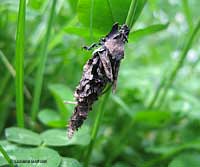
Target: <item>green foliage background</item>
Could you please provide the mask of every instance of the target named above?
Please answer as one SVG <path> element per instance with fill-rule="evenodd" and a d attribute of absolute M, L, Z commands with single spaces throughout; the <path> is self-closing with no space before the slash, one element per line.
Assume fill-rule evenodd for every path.
<path fill-rule="evenodd" d="M 199 167 L 200 151 L 200 86 L 199 82 L 200 74 L 200 40 L 198 31 L 200 27 L 199 16 L 200 1 L 196 0 L 117 0 L 36 0 L 32 1 L 14 0 L 0 0 L 0 135 L 0 166 L 12 165 L 11 160 L 47 160 L 47 163 L 41 163 L 37 166 L 60 167 L 77 167 L 81 166 L 102 167 L 180 167 Z M 77 132 L 72 140 L 66 138 L 66 125 L 73 111 L 73 105 L 66 105 L 63 101 L 73 101 L 73 92 L 81 77 L 83 65 L 91 56 L 92 52 L 86 52 L 80 47 L 96 42 L 110 31 L 113 23 L 118 22 L 122 24 L 126 22 L 128 13 L 132 2 L 133 11 L 130 16 L 133 25 L 129 37 L 129 42 L 126 46 L 124 59 L 121 65 L 116 94 L 108 94 L 98 100 L 82 128 Z M 22 5 L 19 11 L 19 2 L 25 2 L 26 10 Z M 24 91 L 20 84 L 20 74 L 24 85 Z M 16 30 L 20 30 L 25 28 L 25 34 Z M 23 25 L 23 17 L 27 18 Z M 25 163 L 19 165 L 27 167 Z M 21 22 L 19 15 L 21 10 Z"/>

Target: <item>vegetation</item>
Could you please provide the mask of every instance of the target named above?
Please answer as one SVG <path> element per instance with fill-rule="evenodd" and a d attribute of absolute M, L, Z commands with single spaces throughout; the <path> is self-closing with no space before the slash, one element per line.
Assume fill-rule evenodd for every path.
<path fill-rule="evenodd" d="M 199 78 L 200 66 L 199 62 L 200 58 L 200 33 L 199 0 L 150 0 L 55 0 L 51 1 L 45 0 L 28 1 L 24 0 L 0 0 L 0 73 L 0 135 L 0 166 L 13 166 L 17 165 L 24 167 L 37 165 L 43 167 L 155 167 L 198 167 L 200 163 L 200 137 L 198 133 L 200 129 L 200 91 Z M 125 50 L 125 56 L 120 68 L 117 90 L 115 94 L 108 91 L 96 102 L 88 119 L 71 140 L 66 137 L 66 126 L 74 108 L 73 104 L 65 104 L 65 101 L 73 101 L 73 92 L 81 77 L 83 64 L 91 57 L 92 52 L 86 52 L 81 47 L 96 42 L 109 32 L 114 22 L 125 23 L 132 29 Z"/>

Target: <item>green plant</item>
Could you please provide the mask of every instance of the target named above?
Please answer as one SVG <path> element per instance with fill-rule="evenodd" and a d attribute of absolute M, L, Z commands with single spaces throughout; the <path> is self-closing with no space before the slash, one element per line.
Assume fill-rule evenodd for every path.
<path fill-rule="evenodd" d="M 24 49 L 25 31 L 25 26 L 26 4 L 26 0 L 20 0 L 19 6 L 18 21 L 17 27 L 16 42 L 16 56 L 15 61 L 16 65 L 16 102 L 17 118 L 17 122 L 19 127 L 24 127 L 24 98 L 23 94 L 24 84 Z"/>
<path fill-rule="evenodd" d="M 104 96 L 106 97 L 103 97 L 102 101 L 97 112 L 98 112 L 93 126 L 91 134 L 91 140 L 87 150 L 85 158 L 84 165 L 86 167 L 89 165 L 90 160 L 93 149 L 97 136 L 97 134 L 99 130 L 102 118 L 104 114 L 105 109 L 104 109 L 109 96 L 109 92 L 106 92 L 108 93 Z"/>
<path fill-rule="evenodd" d="M 0 0 L 0 73 L 0 131 L 1 135 L 0 142 L 0 166 L 17 165 L 17 160 L 41 160 L 40 166 L 66 167 L 95 166 L 130 167 L 134 166 L 149 167 L 173 167 L 198 166 L 199 162 L 200 142 L 198 133 L 200 129 L 199 80 L 200 59 L 199 54 L 199 9 L 200 1 L 192 0 L 173 1 L 157 0 L 150 1 L 142 0 L 87 0 L 51 1 L 45 0 L 25 1 Z M 74 109 L 74 104 L 65 104 L 64 101 L 73 101 L 73 93 L 80 79 L 82 68 L 86 61 L 91 58 L 92 52 L 84 52 L 80 47 L 96 42 L 108 33 L 116 21 L 121 25 L 127 23 L 131 29 L 128 41 L 126 45 L 124 58 L 121 64 L 116 92 L 115 94 L 107 92 L 94 106 L 83 126 L 70 141 L 66 135 L 66 126 Z M 20 166 L 35 166 L 37 163 L 20 163 Z M 25 129 L 18 126 L 25 126 Z"/>
<path fill-rule="evenodd" d="M 191 34 L 185 46 L 178 62 L 172 71 L 169 77 L 167 78 L 163 77 L 162 81 L 160 85 L 156 91 L 156 92 L 153 99 L 152 100 L 151 104 L 150 102 L 150 107 L 152 107 L 155 103 L 157 99 L 159 96 L 160 94 L 160 98 L 158 103 L 158 107 L 159 107 L 163 104 L 168 91 L 181 67 L 182 67 L 188 52 L 192 45 L 194 39 L 197 35 L 198 32 L 200 28 L 200 19 L 197 24 Z M 163 92 L 161 92 L 162 89 L 160 88 L 164 87 L 163 90 Z"/>
<path fill-rule="evenodd" d="M 44 40 L 42 46 L 39 60 L 40 59 L 36 76 L 35 82 L 35 86 L 33 98 L 33 102 L 31 110 L 32 115 L 32 120 L 35 121 L 37 115 L 38 109 L 39 111 L 40 98 L 42 86 L 44 74 L 45 66 L 47 59 L 47 54 L 48 56 L 47 49 L 49 40 L 50 34 L 51 36 L 51 31 L 53 22 L 53 18 L 55 14 L 56 0 L 53 0 L 51 7 L 51 8 L 48 20 L 47 29 Z"/>
<path fill-rule="evenodd" d="M 14 167 L 14 166 L 10 158 L 6 152 L 0 144 L 0 151 L 10 166 L 10 167 Z"/>

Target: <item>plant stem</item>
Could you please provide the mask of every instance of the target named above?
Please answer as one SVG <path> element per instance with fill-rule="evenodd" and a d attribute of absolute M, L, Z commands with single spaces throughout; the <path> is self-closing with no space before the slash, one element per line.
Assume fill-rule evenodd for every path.
<path fill-rule="evenodd" d="M 132 0 L 130 6 L 126 20 L 126 22 L 125 23 L 129 26 L 130 30 L 132 28 L 132 24 L 135 13 L 136 12 L 137 0 Z"/>
<path fill-rule="evenodd" d="M 92 152 L 96 139 L 97 135 L 100 125 L 104 112 L 105 104 L 106 103 L 110 93 L 108 92 L 103 98 L 97 112 L 97 114 L 94 125 L 92 129 L 91 138 L 90 145 L 89 143 L 88 149 L 86 153 L 86 155 L 84 163 L 84 167 L 88 167 L 88 166 Z"/>
<path fill-rule="evenodd" d="M 33 121 L 35 121 L 39 107 L 40 98 L 42 87 L 43 79 L 44 75 L 44 71 L 47 58 L 47 48 L 50 35 L 52 27 L 53 18 L 55 13 L 55 9 L 56 3 L 57 0 L 53 0 L 51 8 L 50 13 L 48 20 L 47 29 L 44 39 L 43 44 L 41 50 L 41 56 L 40 54 L 41 59 L 38 68 L 35 81 L 35 86 L 33 99 L 33 103 L 31 109 L 31 117 Z"/>
<path fill-rule="evenodd" d="M 24 127 L 24 98 L 23 94 L 24 84 L 24 48 L 25 30 L 25 20 L 26 4 L 26 0 L 20 0 L 19 4 L 18 21 L 17 25 L 16 42 L 16 54 L 15 58 L 16 74 L 16 109 L 17 121 L 17 125 L 20 127 Z"/>
<path fill-rule="evenodd" d="M 8 70 L 14 79 L 16 76 L 16 72 L 14 68 L 10 62 L 8 60 L 2 51 L 0 49 L 0 58 Z M 30 92 L 26 86 L 25 84 L 24 87 L 24 92 L 27 98 L 30 100 L 32 99 L 31 93 Z M 2 92 L 1 90 L 0 92 Z"/>
<path fill-rule="evenodd" d="M 10 167 L 14 167 L 14 166 L 10 158 L 7 153 L 0 144 L 0 152 L 1 152 L 3 156 L 9 164 Z"/>
<path fill-rule="evenodd" d="M 148 0 L 132 0 L 130 6 L 126 20 L 126 22 L 125 22 L 129 27 L 131 29 L 136 21 L 140 15 L 147 1 Z"/>
<path fill-rule="evenodd" d="M 16 72 L 13 67 L 4 54 L 0 49 L 0 59 L 2 60 L 3 64 L 5 64 L 6 67 L 12 76 L 15 77 L 16 76 Z"/>
<path fill-rule="evenodd" d="M 189 7 L 188 0 L 182 0 L 183 7 L 183 11 L 184 11 L 188 26 L 189 26 L 189 27 L 190 32 L 193 28 L 193 24 L 191 14 Z"/>
<path fill-rule="evenodd" d="M 175 66 L 171 73 L 171 75 L 170 75 L 168 80 L 164 88 L 163 89 L 163 93 L 160 97 L 159 104 L 158 102 L 158 106 L 159 108 L 162 104 L 165 98 L 170 87 L 174 81 L 174 80 L 177 75 L 177 74 L 182 66 L 183 66 L 184 61 L 187 55 L 188 51 L 191 47 L 194 39 L 200 28 L 200 20 L 199 20 L 196 26 L 190 36 L 185 46 L 178 62 Z"/>
<path fill-rule="evenodd" d="M 156 102 L 163 87 L 166 79 L 166 77 L 164 76 L 161 81 L 158 87 L 157 88 L 155 93 L 151 101 L 150 102 L 149 106 L 148 104 L 148 109 L 151 109 L 154 105 Z"/>

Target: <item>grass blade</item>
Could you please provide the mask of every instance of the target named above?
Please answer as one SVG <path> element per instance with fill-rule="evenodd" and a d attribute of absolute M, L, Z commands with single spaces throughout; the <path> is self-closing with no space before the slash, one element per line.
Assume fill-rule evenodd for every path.
<path fill-rule="evenodd" d="M 16 72 L 13 67 L 8 60 L 2 51 L 0 49 L 0 58 L 5 65 L 6 67 L 13 77 L 17 76 L 16 75 Z"/>
<path fill-rule="evenodd" d="M 2 51 L 0 49 L 0 59 L 1 59 L 3 63 L 6 67 L 14 79 L 16 76 L 16 72 L 12 65 L 8 60 Z M 26 86 L 25 84 L 24 87 L 24 92 L 27 98 L 30 100 L 32 99 L 31 93 L 30 92 Z"/>
<path fill-rule="evenodd" d="M 155 91 L 155 93 L 152 98 L 152 99 L 149 104 L 148 107 L 148 109 L 151 109 L 155 104 L 159 96 L 160 92 L 161 92 L 166 80 L 166 76 L 164 75 L 158 86 Z"/>
<path fill-rule="evenodd" d="M 126 20 L 126 23 L 129 27 L 131 29 L 136 21 L 140 15 L 147 1 L 148 0 L 132 0 L 130 6 Z"/>
<path fill-rule="evenodd" d="M 92 152 L 96 139 L 97 135 L 100 125 L 104 112 L 105 104 L 106 103 L 110 93 L 108 92 L 103 98 L 98 110 L 94 125 L 92 131 L 91 137 L 91 141 L 88 147 L 88 149 L 86 153 L 86 156 L 84 162 L 84 167 L 88 167 L 90 159 Z"/>
<path fill-rule="evenodd" d="M 15 59 L 16 71 L 16 103 L 17 121 L 17 125 L 20 127 L 24 127 L 24 98 L 23 94 L 24 84 L 24 48 L 25 30 L 25 18 L 26 4 L 26 0 L 20 0 L 19 6 L 18 19 L 17 27 L 16 42 L 16 55 Z"/>
<path fill-rule="evenodd" d="M 163 89 L 163 93 L 161 94 L 159 99 L 158 106 L 159 108 L 162 105 L 165 98 L 169 89 L 174 81 L 175 77 L 176 79 L 177 74 L 182 66 L 183 66 L 183 64 L 188 52 L 191 47 L 195 37 L 196 37 L 197 34 L 200 28 L 200 20 L 199 20 L 196 26 L 190 36 L 185 46 L 178 62 L 172 71 Z"/>
<path fill-rule="evenodd" d="M 189 6 L 188 1 L 189 0 L 182 0 L 183 10 L 184 11 L 188 26 L 189 26 L 189 27 L 190 32 L 193 28 L 193 25 L 192 18 Z"/>
<path fill-rule="evenodd" d="M 134 17 L 136 10 L 137 0 L 132 0 L 130 6 L 126 20 L 126 24 L 131 28 L 129 29 L 133 28 L 131 26 L 133 17 Z"/>
<path fill-rule="evenodd" d="M 9 164 L 10 167 L 14 167 L 14 166 L 6 151 L 5 151 L 1 145 L 0 146 L 0 152 L 1 152 L 3 156 Z"/>
<path fill-rule="evenodd" d="M 46 61 L 47 59 L 47 49 L 50 35 L 52 27 L 53 19 L 55 13 L 55 9 L 56 3 L 57 0 L 53 0 L 50 13 L 48 20 L 47 30 L 44 39 L 43 44 L 41 50 L 40 61 L 37 72 L 35 82 L 35 87 L 34 91 L 33 102 L 31 110 L 31 117 L 33 121 L 35 121 L 39 107 L 40 98 L 42 87 L 44 73 Z"/>

